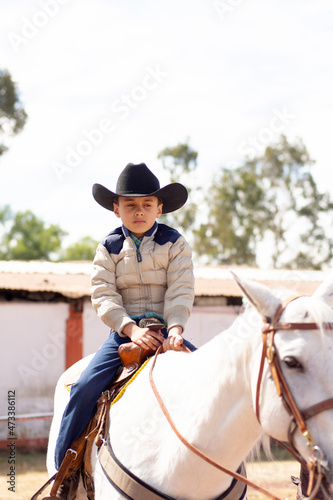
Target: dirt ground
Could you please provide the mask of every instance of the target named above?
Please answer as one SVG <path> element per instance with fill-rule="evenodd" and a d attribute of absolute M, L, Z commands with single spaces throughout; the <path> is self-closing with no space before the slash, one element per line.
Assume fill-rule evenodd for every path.
<path fill-rule="evenodd" d="M 11 486 L 7 482 L 8 478 L 6 474 L 10 473 L 10 466 L 8 463 L 8 454 L 1 452 L 0 457 L 0 500 L 29 500 L 32 496 L 48 478 L 45 465 L 45 453 L 33 453 L 29 454 L 17 453 L 16 457 L 15 472 L 15 492 L 7 489 Z M 299 476 L 299 466 L 295 461 L 285 460 L 280 461 L 266 462 L 255 462 L 247 464 L 247 471 L 248 477 L 270 491 L 282 499 L 286 498 L 293 500 L 296 498 L 296 487 L 291 483 L 290 476 L 293 475 Z M 263 500 L 268 498 L 252 489 L 248 489 L 248 500 Z"/>

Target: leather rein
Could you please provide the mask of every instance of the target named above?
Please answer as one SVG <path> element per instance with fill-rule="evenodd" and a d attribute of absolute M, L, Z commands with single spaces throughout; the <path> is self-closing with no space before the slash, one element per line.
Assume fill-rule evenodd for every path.
<path fill-rule="evenodd" d="M 256 416 L 260 423 L 260 394 L 264 365 L 267 360 L 277 393 L 291 417 L 291 420 L 288 432 L 288 445 L 281 443 L 301 464 L 303 467 L 308 469 L 310 478 L 307 496 L 304 500 L 312 500 L 320 487 L 322 478 L 325 474 L 327 466 L 323 459 L 323 454 L 313 438 L 307 425 L 306 421 L 324 411 L 333 409 L 333 397 L 327 399 L 315 404 L 308 408 L 303 410 L 299 409 L 291 392 L 282 371 L 279 355 L 274 342 L 276 331 L 281 330 L 287 331 L 298 330 L 319 330 L 317 323 L 311 322 L 279 322 L 280 317 L 288 304 L 302 296 L 297 295 L 288 298 L 279 306 L 273 318 L 272 322 L 267 322 L 263 325 L 262 332 L 263 346 L 257 386 L 256 399 Z M 293 444 L 294 433 L 298 428 L 306 441 L 306 444 L 311 454 L 306 463 Z M 323 323 L 323 328 L 327 330 L 333 330 L 333 323 Z"/>
<path fill-rule="evenodd" d="M 263 346 L 257 386 L 256 399 L 256 413 L 259 423 L 260 421 L 259 413 L 260 393 L 264 364 L 267 359 L 276 388 L 278 396 L 281 397 L 285 407 L 290 415 L 294 418 L 299 429 L 306 439 L 308 439 L 308 445 L 310 448 L 315 445 L 314 441 L 306 424 L 306 420 L 325 410 L 333 409 L 333 397 L 316 404 L 305 410 L 300 411 L 289 388 L 282 371 L 279 356 L 275 344 L 275 334 L 277 330 L 318 330 L 318 325 L 313 322 L 308 323 L 302 322 L 288 322 L 284 323 L 278 322 L 281 315 L 288 304 L 301 296 L 293 296 L 284 301 L 278 308 L 275 314 L 272 322 L 265 323 L 262 329 Z M 333 330 L 333 323 L 324 323 L 323 328 Z"/>
<path fill-rule="evenodd" d="M 310 476 L 308 495 L 304 500 L 312 500 L 319 489 L 327 465 L 323 460 L 323 454 L 315 442 L 306 423 L 307 420 L 324 411 L 333 409 L 333 397 L 325 400 L 301 411 L 298 407 L 286 381 L 280 363 L 279 355 L 275 346 L 274 337 L 277 330 L 319 330 L 317 323 L 294 322 L 284 323 L 279 322 L 280 317 L 287 305 L 301 296 L 294 296 L 289 298 L 280 305 L 275 313 L 272 321 L 264 324 L 262 330 L 263 345 L 256 392 L 256 415 L 260 424 L 260 394 L 265 361 L 267 360 L 276 387 L 277 393 L 291 417 L 291 422 L 288 433 L 289 445 L 285 446 L 300 463 L 309 470 Z M 275 500 L 281 500 L 276 496 L 237 473 L 229 470 L 214 461 L 185 439 L 177 429 L 157 389 L 153 379 L 153 371 L 158 354 L 162 351 L 160 347 L 156 352 L 149 374 L 150 383 L 155 396 L 171 428 L 184 445 L 201 458 L 216 468 Z M 293 444 L 293 434 L 298 427 L 306 441 L 307 446 L 311 453 L 310 458 L 305 462 Z M 333 330 L 333 323 L 324 323 L 323 328 Z"/>

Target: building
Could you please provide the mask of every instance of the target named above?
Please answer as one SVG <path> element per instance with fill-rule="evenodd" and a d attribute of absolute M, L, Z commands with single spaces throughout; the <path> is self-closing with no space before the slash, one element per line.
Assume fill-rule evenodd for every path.
<path fill-rule="evenodd" d="M 7 446 L 9 425 L 8 408 L 15 409 L 15 430 L 18 439 L 17 443 L 28 447 L 45 446 L 47 439 L 53 407 L 53 396 L 56 382 L 65 369 L 79 359 L 96 351 L 110 331 L 97 317 L 90 303 L 90 286 L 91 262 L 75 262 L 55 263 L 44 261 L 1 261 L 0 266 L 0 315 L 1 335 L 0 400 L 0 446 Z M 242 310 L 242 298 L 240 290 L 227 267 L 196 267 L 195 272 L 196 283 L 195 288 L 196 296 L 193 311 L 184 335 L 196 345 L 200 346 L 228 327 Z M 303 294 L 311 294 L 324 278 L 324 273 L 311 271 L 265 270 L 242 268 L 233 268 L 241 277 L 256 280 L 271 288 L 284 287 Z M 48 418 L 41 418 L 45 413 Z"/>

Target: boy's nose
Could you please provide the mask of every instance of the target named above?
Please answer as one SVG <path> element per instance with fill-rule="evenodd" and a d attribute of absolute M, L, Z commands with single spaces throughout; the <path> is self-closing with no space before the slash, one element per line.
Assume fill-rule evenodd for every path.
<path fill-rule="evenodd" d="M 143 213 L 143 208 L 141 207 L 137 207 L 136 212 L 137 215 L 142 215 Z"/>

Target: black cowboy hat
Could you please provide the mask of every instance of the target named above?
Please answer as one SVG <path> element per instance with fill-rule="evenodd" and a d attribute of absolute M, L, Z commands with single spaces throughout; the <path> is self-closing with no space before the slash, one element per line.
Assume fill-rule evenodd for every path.
<path fill-rule="evenodd" d="M 121 173 L 118 179 L 116 187 L 116 194 L 100 184 L 93 184 L 93 197 L 101 206 L 109 210 L 113 211 L 113 204 L 116 198 L 120 196 L 125 197 L 134 197 L 155 196 L 161 199 L 163 203 L 162 213 L 169 213 L 178 209 L 184 205 L 187 200 L 188 194 L 187 190 L 181 183 L 171 183 L 160 189 L 160 184 L 157 178 L 148 168 L 144 163 L 137 164 L 129 163 Z"/>

